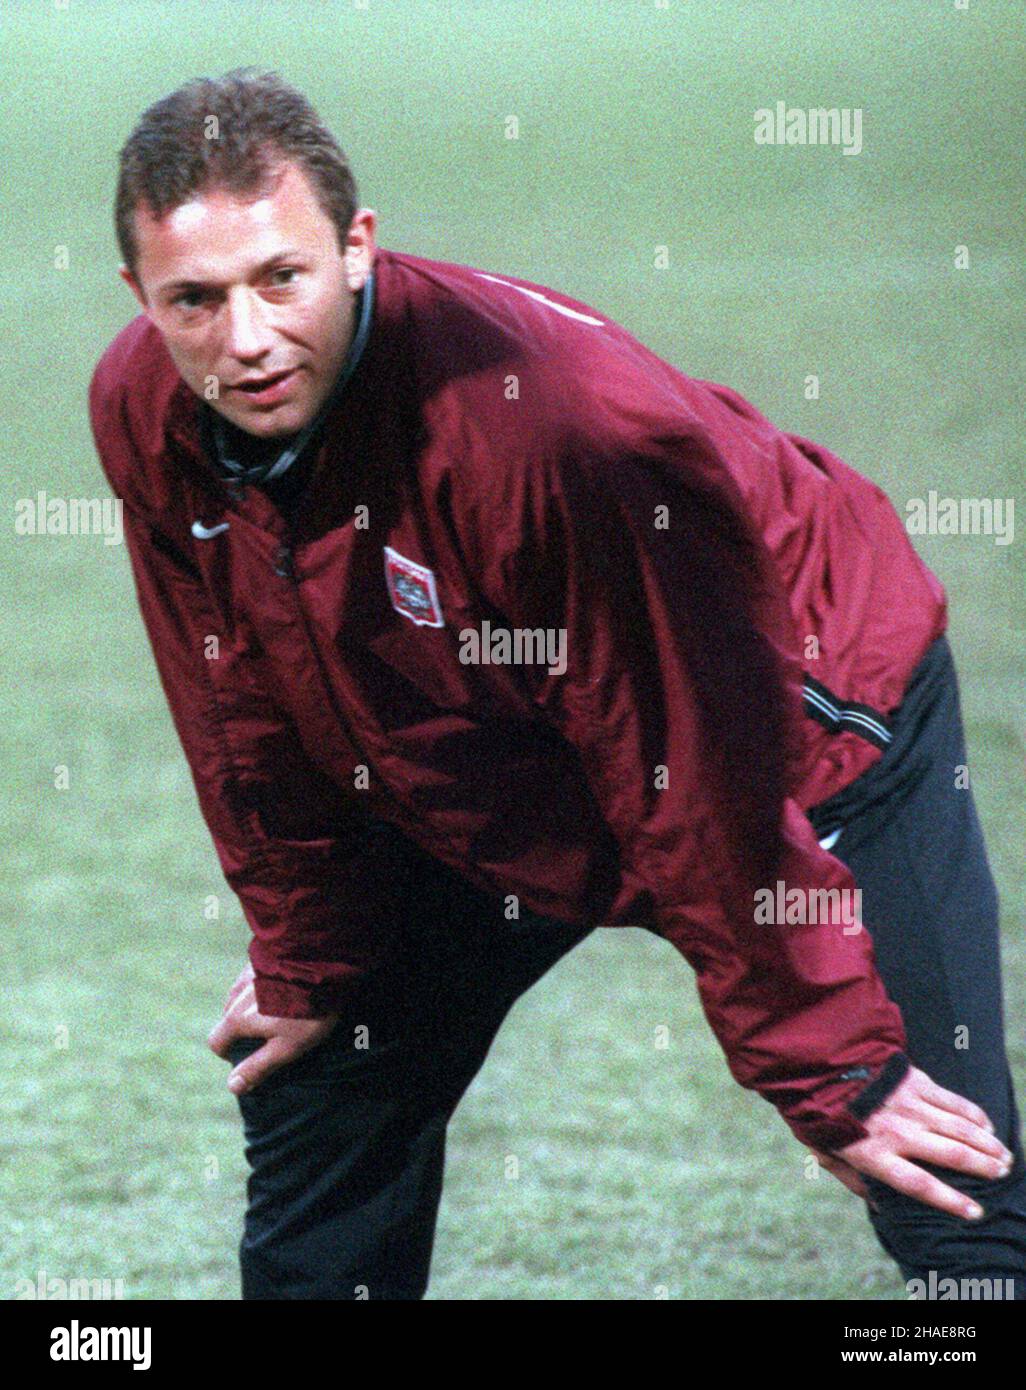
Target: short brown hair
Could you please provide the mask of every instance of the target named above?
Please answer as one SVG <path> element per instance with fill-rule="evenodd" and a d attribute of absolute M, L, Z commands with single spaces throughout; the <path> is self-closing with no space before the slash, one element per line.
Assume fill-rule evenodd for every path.
<path fill-rule="evenodd" d="M 134 216 L 139 204 L 144 202 L 157 220 L 202 191 L 216 188 L 240 195 L 264 193 L 285 163 L 296 162 L 308 176 L 321 208 L 335 225 L 341 251 L 358 203 L 357 188 L 347 158 L 308 100 L 275 73 L 250 67 L 235 69 L 218 78 L 194 78 L 145 110 L 121 150 L 115 209 L 115 231 L 124 263 L 136 275 L 138 252 Z"/>

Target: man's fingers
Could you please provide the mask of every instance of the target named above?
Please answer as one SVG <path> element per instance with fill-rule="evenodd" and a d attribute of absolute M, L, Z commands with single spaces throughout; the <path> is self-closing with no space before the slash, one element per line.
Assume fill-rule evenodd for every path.
<path fill-rule="evenodd" d="M 267 1036 L 265 1029 L 257 1026 L 259 1011 L 252 982 L 241 984 L 237 981 L 233 991 L 233 1000 L 227 1003 L 221 1019 L 208 1036 L 208 1045 L 219 1057 L 226 1058 L 226 1049 L 238 1036 Z"/>
<path fill-rule="evenodd" d="M 915 1090 L 919 1097 L 937 1108 L 953 1114 L 961 1116 L 990 1133 L 994 1133 L 994 1125 L 984 1110 L 970 1100 L 935 1083 L 927 1074 L 916 1069 L 912 1074 L 916 1083 Z"/>
<path fill-rule="evenodd" d="M 303 1049 L 297 1049 L 294 1043 L 288 1041 L 278 1034 L 270 1037 L 263 1046 L 240 1062 L 228 1076 L 228 1089 L 238 1096 L 251 1090 L 262 1082 L 274 1071 L 297 1056 Z"/>
<path fill-rule="evenodd" d="M 207 1044 L 217 1056 L 227 1060 L 227 1051 L 230 1045 L 240 1037 L 265 1037 L 269 1035 L 269 1022 L 259 1016 L 254 999 L 252 1003 L 248 1005 L 243 997 L 224 1015 L 208 1036 Z"/>
<path fill-rule="evenodd" d="M 255 993 L 252 979 L 247 979 L 241 975 L 233 984 L 227 997 L 224 1007 L 224 1011 L 227 1012 L 242 993 Z"/>
<path fill-rule="evenodd" d="M 903 1146 L 904 1157 L 923 1160 L 937 1166 L 987 1179 L 1003 1178 L 1010 1171 L 1011 1159 L 1002 1159 L 951 1138 L 921 1130 L 910 1136 L 909 1142 Z"/>
<path fill-rule="evenodd" d="M 219 1057 L 226 1058 L 228 1047 L 236 1035 L 233 1021 L 225 1014 L 208 1036 L 207 1043 L 211 1050 Z"/>
<path fill-rule="evenodd" d="M 241 970 L 230 988 L 223 1007 L 223 1012 L 228 1012 L 238 996 L 247 986 L 252 987 L 255 979 L 255 974 L 251 962 L 247 962 L 246 966 Z"/>
<path fill-rule="evenodd" d="M 1010 1165 L 1012 1160 L 1011 1154 L 995 1133 L 982 1127 L 977 1123 L 951 1110 L 939 1109 L 925 1103 L 916 1107 L 917 1117 L 921 1116 L 925 1128 L 933 1134 L 960 1142 Z"/>
<path fill-rule="evenodd" d="M 242 1000 L 255 1002 L 255 984 L 252 978 L 240 976 L 232 986 L 224 1006 L 224 1012 L 229 1012 Z"/>
<path fill-rule="evenodd" d="M 965 1219 L 977 1219 L 983 1215 L 983 1209 L 969 1197 L 944 1183 L 933 1175 L 905 1159 L 888 1153 L 868 1171 L 896 1190 L 937 1209 Z"/>

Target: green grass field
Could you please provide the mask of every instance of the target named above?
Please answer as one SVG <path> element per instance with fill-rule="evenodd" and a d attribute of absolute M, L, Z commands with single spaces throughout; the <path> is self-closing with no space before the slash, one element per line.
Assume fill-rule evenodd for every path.
<path fill-rule="evenodd" d="M 378 209 L 383 246 L 528 277 L 600 307 L 689 374 L 729 382 L 778 423 L 825 443 L 903 503 L 917 494 L 1023 497 L 1023 80 L 1026 32 L 1019 0 L 990 0 L 960 12 L 949 0 L 825 0 L 821 3 L 486 3 L 176 4 L 8 3 L 3 44 L 8 90 L 2 139 L 8 216 L 2 302 L 5 355 L 4 579 L 3 1036 L 0 1297 L 39 1275 L 123 1279 L 125 1298 L 235 1299 L 245 1168 L 235 1103 L 204 1039 L 243 960 L 248 932 L 218 869 L 138 617 L 124 549 L 89 537 L 15 536 L 14 504 L 19 497 L 104 495 L 86 419 L 85 392 L 94 361 L 135 308 L 117 274 L 111 215 L 117 150 L 141 109 L 188 77 L 251 62 L 276 68 L 311 95 L 354 162 L 363 202 Z M 805 1152 L 763 1101 L 737 1089 L 701 1016 L 687 965 L 667 944 L 628 929 L 597 933 L 519 1003 L 453 1124 L 430 1296 L 456 1299 L 903 1298 L 900 1276 L 878 1249 L 860 1204 L 828 1177 L 804 1177 Z M 1026 1101 L 1024 869 L 1024 546 L 966 536 L 922 538 L 918 548 L 948 587 L 974 786 L 1002 896 L 1009 1037 L 1019 1095 Z M 864 150 L 756 147 L 752 113 L 776 102 L 864 109 Z M 204 918 L 208 894 L 221 894 L 221 920 Z M 820 400 L 803 398 L 807 374 L 821 377 Z M 656 1050 L 652 1030 L 666 1023 L 672 1046 Z M 969 247 L 969 268 L 954 269 L 955 246 Z M 509 1154 L 519 1157 L 519 1180 L 503 1177 Z M 519 139 L 504 138 L 507 116 L 518 116 Z"/>

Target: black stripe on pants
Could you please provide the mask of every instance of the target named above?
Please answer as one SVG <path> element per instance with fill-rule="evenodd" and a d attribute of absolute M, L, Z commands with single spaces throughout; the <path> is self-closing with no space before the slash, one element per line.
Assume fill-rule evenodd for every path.
<path fill-rule="evenodd" d="M 909 1058 L 938 1084 L 982 1106 L 1016 1161 L 1006 1180 L 988 1181 L 923 1164 L 946 1183 L 976 1198 L 986 1211 L 981 1222 L 969 1222 L 941 1213 L 874 1181 L 869 1184 L 878 1211 L 869 1213 L 875 1232 L 907 1280 L 918 1279 L 937 1290 L 941 1279 L 1014 1281 L 989 1288 L 991 1296 L 1026 1298 L 1026 1175 L 1016 1105 L 1004 1042 L 997 897 L 971 790 L 965 783 L 966 756 L 956 673 L 949 644 L 943 636 L 935 641 L 916 670 L 890 726 L 895 737 L 877 765 L 846 789 L 809 813 L 820 835 L 839 823 L 846 826 L 831 852 L 849 866 L 862 893 L 862 917 L 872 935 L 879 974 L 905 1019 Z M 968 1283 L 958 1296 L 968 1298 L 986 1296 Z M 950 1284 L 932 1296 L 952 1297 Z"/>

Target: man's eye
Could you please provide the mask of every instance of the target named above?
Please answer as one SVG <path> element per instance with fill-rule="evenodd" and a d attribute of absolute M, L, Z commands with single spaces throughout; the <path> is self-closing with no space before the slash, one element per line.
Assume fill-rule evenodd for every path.
<path fill-rule="evenodd" d="M 271 276 L 272 280 L 276 280 L 280 276 L 287 276 L 294 277 L 299 273 L 297 269 L 292 267 L 282 267 L 276 269 L 271 272 Z M 278 281 L 279 284 L 287 284 L 292 282 L 290 281 L 282 282 Z"/>
<path fill-rule="evenodd" d="M 197 307 L 204 297 L 203 292 L 199 291 L 186 291 L 175 297 L 174 303 L 188 309 Z"/>

